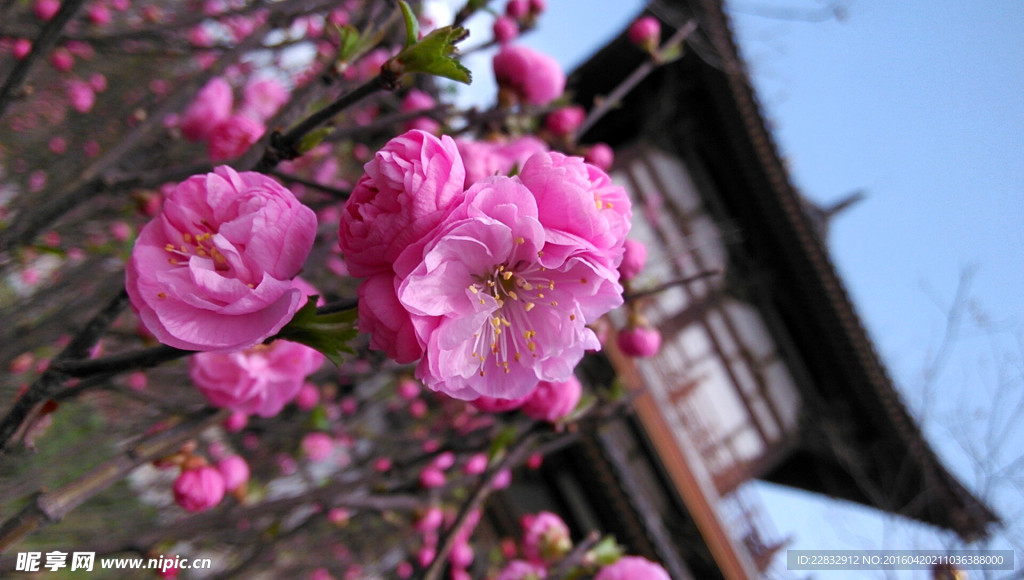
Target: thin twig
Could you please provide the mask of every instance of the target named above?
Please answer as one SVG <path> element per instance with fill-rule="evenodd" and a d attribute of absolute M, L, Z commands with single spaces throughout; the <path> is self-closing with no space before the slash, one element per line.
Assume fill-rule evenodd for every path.
<path fill-rule="evenodd" d="M 30 53 L 17 63 L 0 90 L 0 117 L 2 117 L 13 97 L 27 77 L 30 69 L 34 63 L 51 49 L 61 35 L 62 30 L 84 4 L 84 0 L 64 0 L 57 14 L 45 25 L 38 38 L 34 42 Z"/>
<path fill-rule="evenodd" d="M 223 410 L 203 409 L 174 426 L 149 436 L 125 451 L 101 464 L 81 478 L 51 491 L 39 492 L 31 503 L 0 526 L 0 553 L 27 535 L 42 527 L 59 521 L 78 506 L 116 482 L 140 465 L 171 453 L 185 441 L 195 436 L 200 432 L 225 419 L 229 412 Z"/>

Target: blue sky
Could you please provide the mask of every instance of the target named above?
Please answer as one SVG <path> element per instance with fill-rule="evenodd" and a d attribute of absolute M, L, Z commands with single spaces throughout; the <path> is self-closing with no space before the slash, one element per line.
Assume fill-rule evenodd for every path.
<path fill-rule="evenodd" d="M 1019 39 L 1024 26 L 1024 2 L 1017 0 L 956 1 L 952 0 L 845 0 L 846 18 L 812 23 L 755 15 L 776 6 L 813 14 L 826 3 L 818 0 L 735 0 L 730 3 L 734 28 L 764 110 L 797 187 L 811 199 L 827 205 L 854 190 L 864 190 L 868 198 L 836 219 L 829 241 L 833 259 L 878 350 L 912 410 L 917 412 L 933 445 L 968 487 L 978 489 L 969 457 L 958 443 L 962 431 L 977 439 L 1008 417 L 990 418 L 994 385 L 1004 378 L 1020 393 L 1024 366 L 1024 182 L 1024 50 Z M 760 491 L 780 536 L 793 536 L 795 548 L 942 548 L 944 538 L 890 524 L 873 512 L 815 501 L 774 487 Z M 551 0 L 540 29 L 524 41 L 571 68 L 621 30 L 644 5 L 638 0 Z M 941 350 L 949 311 L 964 271 L 972 272 L 968 289 L 972 305 L 931 381 L 923 373 Z M 999 451 L 1001 461 L 1024 454 L 1024 428 L 1011 428 Z M 487 61 L 473 65 L 479 90 L 488 91 Z M 1023 503 L 1018 497 L 998 501 L 1019 509 Z"/>

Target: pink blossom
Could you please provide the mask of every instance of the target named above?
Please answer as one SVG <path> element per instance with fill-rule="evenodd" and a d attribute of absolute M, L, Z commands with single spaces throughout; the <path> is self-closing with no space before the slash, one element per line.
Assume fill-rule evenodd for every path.
<path fill-rule="evenodd" d="M 274 416 L 297 395 L 307 376 L 319 368 L 324 360 L 323 355 L 311 348 L 294 342 L 279 340 L 267 345 L 259 345 L 245 350 L 232 352 L 205 352 L 196 354 L 189 361 L 190 377 L 211 405 L 266 417 Z"/>
<path fill-rule="evenodd" d="M 67 94 L 72 107 L 77 111 L 81 113 L 86 113 L 91 110 L 95 102 L 96 96 L 90 84 L 84 81 L 77 79 L 69 81 L 67 88 Z"/>
<path fill-rule="evenodd" d="M 314 241 L 317 226 L 314 212 L 297 201 L 292 193 L 270 178 L 254 172 L 239 173 L 223 165 L 208 174 L 194 176 L 171 189 L 160 214 L 141 229 L 126 270 L 126 287 L 133 307 L 148 330 L 164 343 L 182 349 L 229 351 L 255 346 L 279 331 L 306 302 L 306 295 L 290 281 L 301 269 Z"/>
<path fill-rule="evenodd" d="M 555 383 L 544 381 L 540 382 L 537 387 L 527 398 L 521 409 L 525 414 L 534 419 L 553 423 L 563 418 L 574 410 L 580 399 L 582 392 L 582 385 L 574 375 L 566 381 Z"/>
<path fill-rule="evenodd" d="M 566 78 L 559 64 L 549 56 L 520 45 L 506 45 L 494 56 L 493 67 L 496 80 L 500 88 L 512 95 L 521 103 L 533 105 L 545 105 L 562 95 L 565 87 Z"/>
<path fill-rule="evenodd" d="M 492 481 L 492 488 L 495 490 L 499 490 L 507 488 L 511 484 L 512 478 L 512 474 L 510 469 L 506 468 L 496 472 Z"/>
<path fill-rule="evenodd" d="M 547 569 L 541 565 L 523 560 L 512 560 L 501 570 L 494 580 L 543 580 L 547 578 Z"/>
<path fill-rule="evenodd" d="M 519 27 L 515 19 L 508 16 L 500 16 L 495 19 L 492 30 L 495 41 L 503 45 L 508 43 L 515 39 L 519 34 Z"/>
<path fill-rule="evenodd" d="M 67 144 L 65 138 L 58 136 L 54 136 L 56 137 L 51 138 L 48 144 L 50 151 L 56 154 L 64 154 L 67 150 Z"/>
<path fill-rule="evenodd" d="M 625 240 L 623 259 L 619 266 L 620 277 L 624 280 L 629 280 L 635 278 L 643 269 L 645 265 L 647 256 L 647 247 L 641 242 L 631 238 Z"/>
<path fill-rule="evenodd" d="M 395 263 L 400 253 L 407 252 L 414 256 L 425 243 L 425 238 L 454 208 L 463 198 L 464 168 L 454 142 L 447 136 L 440 138 L 416 129 L 389 141 L 364 167 L 365 172 L 344 206 L 339 230 L 340 244 L 351 275 L 368 278 L 358 289 L 360 330 L 371 335 L 370 348 L 382 350 L 398 362 L 409 363 L 422 356 L 422 346 L 417 340 L 409 314 L 399 302 L 396 295 L 397 267 Z"/>
<path fill-rule="evenodd" d="M 101 73 L 95 73 L 90 76 L 89 80 L 89 84 L 95 92 L 99 93 L 105 91 L 108 85 L 107 78 Z"/>
<path fill-rule="evenodd" d="M 447 136 L 439 138 L 426 132 L 413 130 L 390 140 L 364 167 L 364 173 L 346 203 L 342 214 L 340 230 L 340 244 L 351 274 L 358 277 L 366 277 L 379 272 L 391 272 L 399 253 L 424 241 L 428 234 L 462 201 L 465 170 L 455 142 Z"/>
<path fill-rule="evenodd" d="M 635 357 L 650 357 L 655 355 L 660 348 L 661 342 L 661 335 L 658 329 L 647 326 L 631 326 L 619 332 L 617 338 L 617 344 L 619 349 L 625 354 Z"/>
<path fill-rule="evenodd" d="M 647 51 L 657 50 L 661 32 L 659 20 L 651 16 L 643 16 L 632 23 L 627 32 L 627 36 L 631 42 Z"/>
<path fill-rule="evenodd" d="M 250 81 L 243 89 L 243 98 L 242 113 L 247 114 L 256 119 L 263 120 L 267 119 L 274 115 L 283 104 L 288 100 L 289 94 L 287 90 L 280 82 L 273 78 L 268 77 Z"/>
<path fill-rule="evenodd" d="M 473 549 L 466 541 L 460 541 L 453 546 L 449 554 L 449 562 L 454 568 L 461 569 L 468 568 L 473 562 L 475 554 Z"/>
<path fill-rule="evenodd" d="M 612 564 L 601 569 L 595 577 L 595 580 L 671 580 L 669 575 L 663 567 L 642 557 L 636 556 L 624 556 Z"/>
<path fill-rule="evenodd" d="M 581 126 L 586 116 L 585 110 L 578 104 L 558 109 L 547 115 L 545 119 L 545 127 L 555 135 L 559 137 L 566 137 L 570 135 Z"/>
<path fill-rule="evenodd" d="M 326 433 L 316 432 L 312 432 L 305 435 L 301 442 L 301 447 L 306 456 L 313 462 L 323 461 L 331 456 L 334 450 L 334 441 L 332 437 Z"/>
<path fill-rule="evenodd" d="M 209 135 L 213 128 L 230 117 L 233 106 L 233 91 L 227 80 L 222 77 L 215 77 L 209 81 L 197 95 L 195 99 L 182 116 L 180 123 L 181 130 L 186 139 L 195 141 L 204 139 Z"/>
<path fill-rule="evenodd" d="M 56 15 L 60 8 L 60 0 L 36 0 L 33 5 L 33 12 L 36 17 L 44 21 L 49 21 Z"/>
<path fill-rule="evenodd" d="M 231 493 L 243 485 L 250 479 L 250 470 L 246 461 L 240 455 L 230 455 L 221 460 L 217 464 L 217 469 L 223 477 L 225 489 Z"/>
<path fill-rule="evenodd" d="M 535 154 L 523 166 L 520 177 L 524 185 L 531 190 L 536 198 L 541 221 L 547 231 L 550 244 L 572 248 L 580 244 L 593 249 L 589 254 L 596 264 L 615 269 L 621 260 L 623 244 L 631 226 L 631 205 L 628 195 L 622 187 L 612 183 L 607 174 L 577 157 L 570 157 L 557 152 Z"/>
<path fill-rule="evenodd" d="M 477 141 L 457 138 L 456 142 L 465 167 L 466 188 L 488 177 L 509 175 L 513 171 L 518 172 L 529 158 L 536 153 L 548 151 L 548 147 L 544 142 L 534 136 L 524 136 L 511 141 Z"/>
<path fill-rule="evenodd" d="M 222 500 L 225 493 L 225 482 L 223 476 L 216 468 L 209 466 L 203 466 L 195 468 L 187 469 L 182 471 L 173 483 L 173 493 L 175 502 L 189 512 L 198 512 L 207 510 L 215 506 Z"/>
<path fill-rule="evenodd" d="M 608 171 L 614 163 L 614 152 L 611 147 L 604 143 L 596 143 L 588 149 L 584 157 L 585 161 L 604 171 Z"/>
<path fill-rule="evenodd" d="M 527 560 L 534 563 L 552 562 L 571 551 L 572 545 L 569 529 L 559 516 L 551 512 L 543 511 L 533 515 L 524 516 L 520 522 L 523 530 L 522 541 L 522 553 Z"/>
<path fill-rule="evenodd" d="M 587 348 L 600 348 L 586 322 L 622 303 L 616 274 L 585 258 L 546 243 L 546 230 L 542 225 L 533 193 L 515 178 L 496 178 L 480 182 L 468 191 L 459 215 L 424 249 L 420 263 L 399 285 L 398 300 L 412 313 L 416 331 L 426 351 L 415 373 L 429 387 L 457 398 L 472 399 L 482 396 L 511 399 L 527 395 L 541 380 L 565 381 Z"/>
<path fill-rule="evenodd" d="M 233 159 L 243 154 L 265 133 L 265 126 L 259 121 L 243 114 L 235 114 L 216 124 L 207 136 L 207 149 L 211 160 L 218 161 Z"/>

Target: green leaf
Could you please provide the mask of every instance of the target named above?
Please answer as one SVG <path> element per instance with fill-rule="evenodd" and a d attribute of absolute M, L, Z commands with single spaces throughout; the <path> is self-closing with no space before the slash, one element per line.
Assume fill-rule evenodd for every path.
<path fill-rule="evenodd" d="M 326 408 L 322 405 L 318 405 L 312 409 L 310 419 L 310 426 L 316 430 L 326 431 L 330 429 L 330 420 Z"/>
<path fill-rule="evenodd" d="M 338 57 L 338 62 L 350 62 L 360 49 L 361 41 L 361 37 L 359 31 L 353 26 L 348 24 L 343 27 L 336 27 L 339 36 Z"/>
<path fill-rule="evenodd" d="M 452 56 L 458 52 L 455 44 L 466 38 L 469 34 L 467 30 L 461 27 L 446 26 L 434 30 L 421 40 L 405 47 L 394 59 L 400 64 L 403 72 L 421 72 L 439 76 L 467 84 L 471 84 L 471 72 Z"/>
<path fill-rule="evenodd" d="M 349 344 L 358 334 L 355 325 L 357 314 L 355 309 L 325 314 L 317 314 L 316 302 L 319 296 L 311 296 L 306 305 L 301 308 L 275 338 L 288 340 L 309 346 L 321 352 L 337 366 L 341 366 L 343 359 L 342 353 L 356 354 Z"/>
<path fill-rule="evenodd" d="M 297 147 L 297 149 L 300 154 L 304 154 L 312 150 L 324 140 L 328 136 L 335 130 L 331 127 L 323 127 L 308 133 L 302 137 Z"/>
<path fill-rule="evenodd" d="M 416 44 L 419 34 L 419 28 L 418 21 L 408 3 L 403 0 L 399 0 L 399 5 L 402 12 L 405 23 L 406 31 L 406 40 L 403 48 L 408 48 Z"/>
<path fill-rule="evenodd" d="M 618 560 L 623 556 L 623 550 L 622 546 L 618 545 L 614 537 L 609 535 L 604 537 L 601 541 L 587 552 L 586 559 L 595 563 L 600 566 L 604 566 L 612 564 Z"/>
<path fill-rule="evenodd" d="M 491 444 L 489 451 L 489 463 L 492 463 L 496 458 L 504 453 L 506 449 L 514 443 L 518 435 L 518 430 L 513 426 L 509 425 L 502 428 L 496 435 Z"/>

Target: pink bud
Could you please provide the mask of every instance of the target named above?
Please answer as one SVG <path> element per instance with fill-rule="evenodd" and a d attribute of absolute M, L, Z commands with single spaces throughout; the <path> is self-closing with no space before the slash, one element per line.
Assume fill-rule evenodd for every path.
<path fill-rule="evenodd" d="M 631 238 L 626 238 L 624 245 L 624 252 L 622 261 L 619 266 L 620 277 L 624 280 L 630 280 L 636 277 L 643 269 L 645 265 L 647 256 L 647 247 L 641 242 Z"/>
<path fill-rule="evenodd" d="M 89 21 L 94 24 L 100 26 L 108 24 L 111 20 L 111 13 L 108 7 L 101 2 L 94 2 L 89 8 L 87 13 Z"/>
<path fill-rule="evenodd" d="M 328 521 L 336 525 L 343 525 L 347 524 L 350 518 L 350 513 L 348 509 L 339 507 L 335 507 L 330 509 L 327 514 Z"/>
<path fill-rule="evenodd" d="M 477 475 L 482 473 L 486 470 L 488 463 L 488 458 L 486 454 L 482 453 L 477 453 L 470 457 L 463 468 L 464 473 L 471 475 Z"/>
<path fill-rule="evenodd" d="M 318 462 L 328 458 L 334 453 L 334 441 L 332 437 L 326 433 L 316 432 L 305 434 L 300 444 L 303 451 L 311 461 Z"/>
<path fill-rule="evenodd" d="M 392 465 L 391 459 L 386 457 L 382 457 L 374 460 L 373 466 L 374 470 L 380 472 L 385 472 L 391 469 Z"/>
<path fill-rule="evenodd" d="M 314 384 L 307 382 L 300 389 L 294 400 L 299 409 L 306 410 L 306 411 L 310 410 L 318 404 L 320 399 L 320 395 L 319 388 Z"/>
<path fill-rule="evenodd" d="M 412 379 L 406 377 L 399 380 L 397 390 L 400 397 L 404 399 L 409 400 L 416 398 L 420 392 L 420 387 L 418 382 Z"/>
<path fill-rule="evenodd" d="M 500 16 L 494 20 L 492 30 L 495 41 L 501 44 L 505 44 L 515 39 L 519 34 L 519 27 L 515 19 L 508 16 Z"/>
<path fill-rule="evenodd" d="M 581 398 L 582 390 L 582 385 L 575 376 L 571 376 L 567 381 L 556 383 L 541 381 L 531 394 L 527 398 L 521 409 L 525 414 L 534 419 L 554 423 L 568 415 L 573 411 Z"/>
<path fill-rule="evenodd" d="M 520 20 L 524 18 L 528 15 L 530 9 L 529 4 L 529 0 L 509 0 L 506 6 L 506 14 L 513 19 Z"/>
<path fill-rule="evenodd" d="M 419 482 L 422 487 L 429 489 L 441 487 L 446 484 L 446 478 L 444 473 L 436 467 L 428 466 L 421 471 L 419 477 Z"/>
<path fill-rule="evenodd" d="M 225 428 L 228 432 L 235 433 L 239 432 L 247 425 L 248 417 L 246 413 L 236 411 L 231 413 L 225 421 L 224 424 Z"/>
<path fill-rule="evenodd" d="M 506 468 L 501 470 L 496 473 L 492 483 L 493 490 L 499 490 L 507 488 L 511 483 L 512 477 L 511 470 Z"/>
<path fill-rule="evenodd" d="M 413 526 L 417 531 L 422 533 L 435 531 L 440 527 L 444 520 L 444 513 L 438 506 L 430 506 L 416 521 Z"/>
<path fill-rule="evenodd" d="M 619 348 L 624 354 L 635 357 L 650 357 L 655 355 L 660 348 L 661 342 L 661 333 L 655 328 L 643 326 L 635 326 L 626 328 L 619 332 L 617 339 L 617 344 Z"/>
<path fill-rule="evenodd" d="M 449 556 L 449 562 L 454 568 L 461 569 L 467 568 L 473 563 L 474 557 L 474 552 L 472 547 L 468 543 L 460 542 L 453 546 Z"/>
<path fill-rule="evenodd" d="M 67 149 L 67 145 L 66 141 L 63 137 L 57 136 L 52 138 L 49 142 L 48 147 L 50 151 L 56 154 L 61 154 L 65 153 Z"/>
<path fill-rule="evenodd" d="M 26 39 L 19 38 L 14 43 L 12 51 L 15 58 L 20 60 L 29 54 L 32 48 L 32 42 Z"/>
<path fill-rule="evenodd" d="M 74 62 L 72 54 L 65 48 L 61 47 L 54 50 L 51 55 L 50 62 L 53 67 L 60 72 L 67 72 L 72 69 Z"/>
<path fill-rule="evenodd" d="M 543 454 L 537 453 L 532 453 L 528 458 L 526 464 L 529 469 L 535 470 L 540 468 L 543 462 L 544 458 Z"/>
<path fill-rule="evenodd" d="M 614 162 L 614 153 L 611 147 L 604 143 L 596 143 L 585 153 L 585 161 L 605 171 L 609 170 Z"/>
<path fill-rule="evenodd" d="M 414 571 L 414 569 L 411 563 L 406 561 L 402 561 L 396 568 L 396 573 L 397 577 L 404 580 L 411 577 Z"/>
<path fill-rule="evenodd" d="M 207 510 L 215 506 L 222 500 L 225 493 L 225 480 L 218 470 L 210 466 L 202 466 L 197 468 L 183 470 L 173 484 L 173 493 L 175 502 L 184 509 L 191 512 L 198 512 Z"/>
<path fill-rule="evenodd" d="M 36 17 L 44 21 L 49 21 L 56 15 L 60 8 L 60 0 L 36 0 L 33 6 L 33 12 Z"/>
<path fill-rule="evenodd" d="M 454 453 L 450 451 L 446 451 L 435 456 L 431 463 L 432 466 L 443 471 L 447 470 L 453 466 L 456 458 Z"/>
<path fill-rule="evenodd" d="M 223 478 L 226 491 L 233 491 L 237 489 L 248 481 L 250 477 L 250 470 L 246 461 L 238 455 L 231 455 L 221 460 L 217 465 L 217 469 Z"/>
<path fill-rule="evenodd" d="M 660 38 L 660 24 L 658 20 L 651 16 L 645 16 L 636 20 L 629 28 L 627 34 L 630 41 L 648 51 L 653 51 L 657 49 Z"/>
<path fill-rule="evenodd" d="M 559 137 L 566 137 L 570 135 L 580 127 L 585 119 L 586 113 L 582 106 L 576 105 L 564 107 L 550 113 L 545 120 L 545 127 L 555 135 Z"/>

